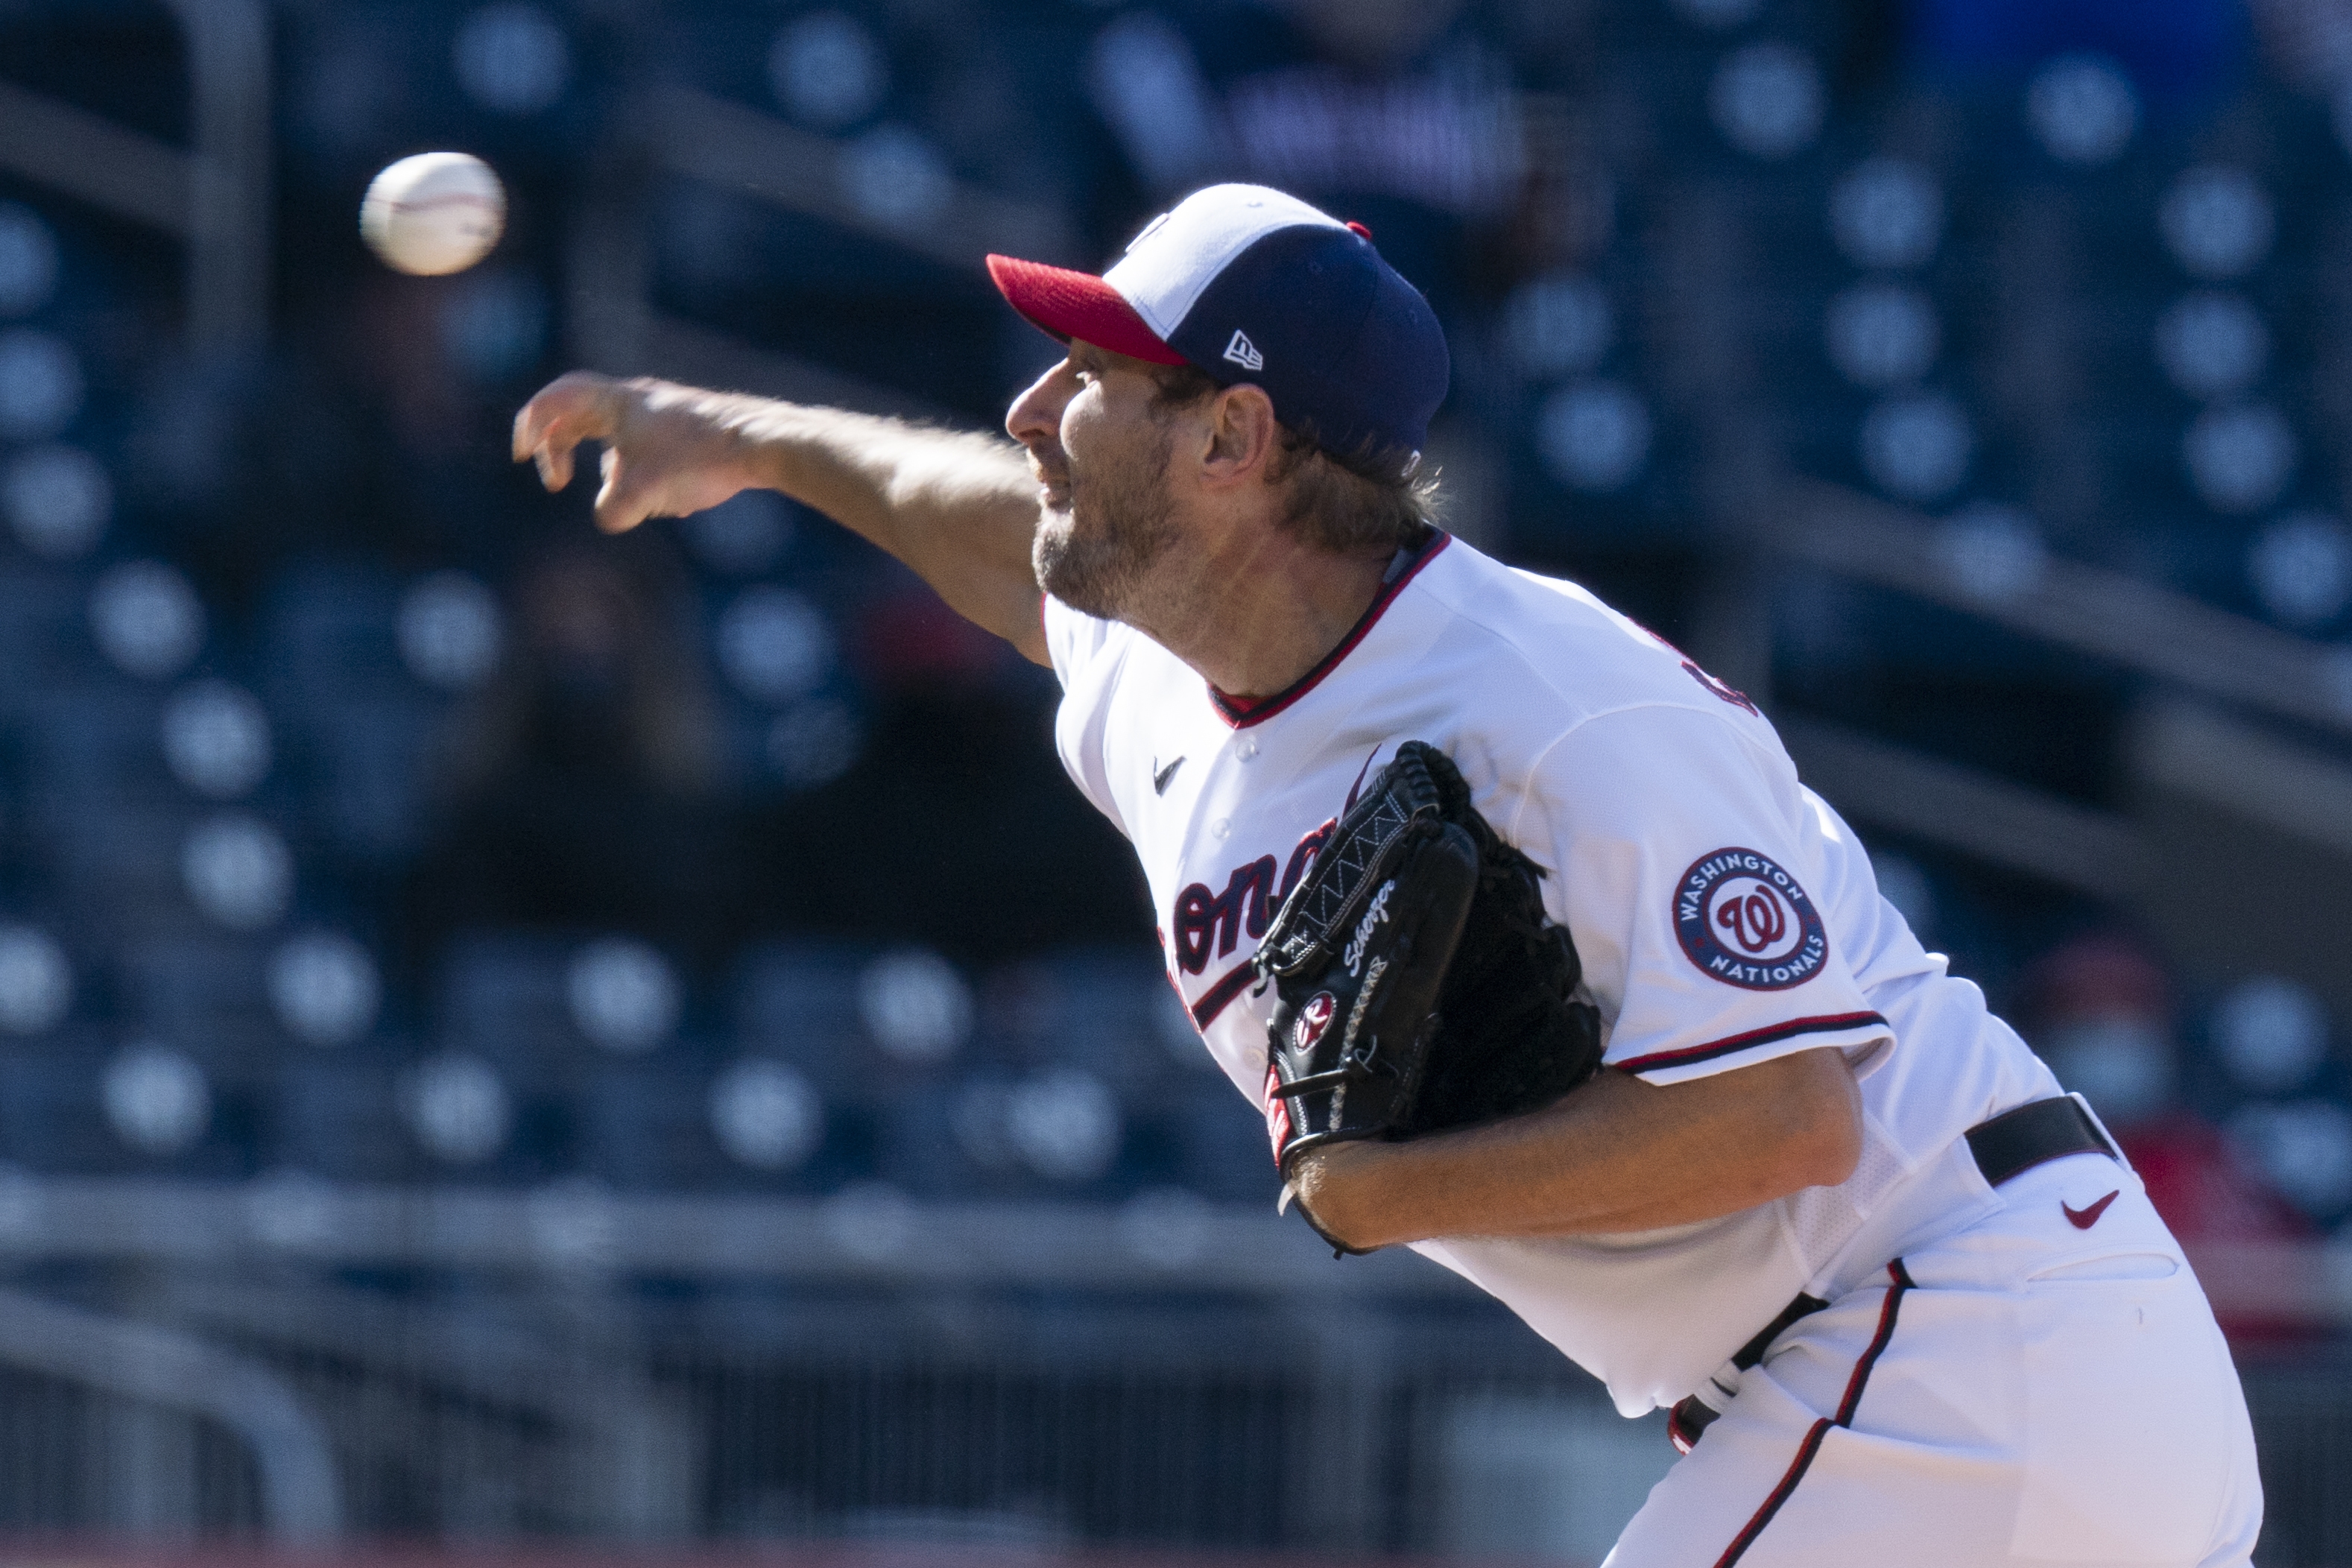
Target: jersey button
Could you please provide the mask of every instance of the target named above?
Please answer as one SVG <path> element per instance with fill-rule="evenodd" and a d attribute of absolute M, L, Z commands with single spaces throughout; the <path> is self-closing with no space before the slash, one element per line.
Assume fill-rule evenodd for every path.
<path fill-rule="evenodd" d="M 1231 821 L 1226 818 L 1219 818 L 1213 821 L 1209 828 L 1213 837 L 1220 840 L 1226 838 L 1231 831 Z"/>
<path fill-rule="evenodd" d="M 1236 755 L 1240 761 L 1246 763 L 1254 759 L 1258 753 L 1259 747 L 1254 739 L 1244 739 L 1236 748 Z"/>

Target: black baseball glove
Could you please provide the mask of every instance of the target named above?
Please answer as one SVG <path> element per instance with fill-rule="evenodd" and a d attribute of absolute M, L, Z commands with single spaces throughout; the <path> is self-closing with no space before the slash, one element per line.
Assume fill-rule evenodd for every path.
<path fill-rule="evenodd" d="M 1546 919 L 1538 888 L 1542 869 L 1498 837 L 1472 805 L 1469 788 L 1443 752 L 1408 741 L 1337 825 L 1308 873 L 1283 904 L 1254 961 L 1261 987 L 1271 982 L 1278 997 L 1269 1027 L 1265 1108 L 1276 1162 L 1287 1183 L 1306 1150 L 1346 1139 L 1393 1139 L 1466 1126 L 1537 1109 L 1569 1092 L 1596 1071 L 1601 1054 L 1598 1013 L 1572 999 L 1581 969 L 1568 931 Z M 1302 1215 L 1340 1251 L 1354 1250 L 1328 1236 L 1302 1205 Z"/>

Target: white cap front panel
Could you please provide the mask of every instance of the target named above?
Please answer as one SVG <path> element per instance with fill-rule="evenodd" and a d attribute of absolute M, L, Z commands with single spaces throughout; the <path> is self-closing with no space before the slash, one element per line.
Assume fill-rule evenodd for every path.
<path fill-rule="evenodd" d="M 1199 191 L 1147 227 L 1103 278 L 1131 304 L 1155 334 L 1165 340 L 1179 328 L 1204 289 L 1234 257 L 1263 237 L 1276 230 L 1304 225 L 1344 229 L 1343 224 L 1297 198 L 1268 187 L 1231 183 Z"/>

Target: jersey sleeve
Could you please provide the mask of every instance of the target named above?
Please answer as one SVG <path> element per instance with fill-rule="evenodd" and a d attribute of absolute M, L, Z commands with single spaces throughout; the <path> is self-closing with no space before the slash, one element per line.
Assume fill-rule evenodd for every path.
<path fill-rule="evenodd" d="M 1126 630 L 1119 624 L 1082 614 L 1048 595 L 1042 598 L 1045 639 L 1054 672 L 1064 691 L 1055 725 L 1055 747 L 1066 773 L 1082 794 L 1127 837 L 1132 837 L 1108 782 L 1104 734 L 1124 657 Z"/>
<path fill-rule="evenodd" d="M 1601 714 L 1573 729 L 1538 761 L 1516 822 L 1504 831 L 1547 868 L 1546 898 L 1551 915 L 1570 928 L 1607 1031 L 1606 1063 L 1658 1085 L 1684 1081 L 1811 1048 L 1843 1047 L 1859 1072 L 1875 1070 L 1894 1039 L 1886 1020 L 1868 1004 L 1835 937 L 1833 917 L 1812 896 L 1832 883 L 1820 816 L 1810 809 L 1792 766 L 1760 720 L 1752 734 L 1732 721 L 1668 704 Z"/>

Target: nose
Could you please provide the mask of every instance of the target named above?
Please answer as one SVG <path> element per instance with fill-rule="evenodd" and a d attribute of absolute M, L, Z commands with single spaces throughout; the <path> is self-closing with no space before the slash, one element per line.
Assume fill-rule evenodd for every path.
<path fill-rule="evenodd" d="M 1057 441 L 1062 416 L 1076 384 L 1066 358 L 1048 370 L 1015 399 L 1006 416 L 1005 429 L 1013 438 L 1025 446 Z"/>

